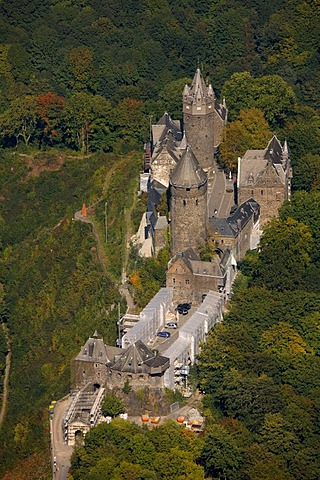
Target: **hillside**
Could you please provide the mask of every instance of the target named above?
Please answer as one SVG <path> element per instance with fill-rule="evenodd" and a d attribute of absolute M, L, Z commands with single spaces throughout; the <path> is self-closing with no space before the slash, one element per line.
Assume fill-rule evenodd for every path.
<path fill-rule="evenodd" d="M 238 157 L 249 148 L 264 148 L 274 131 L 282 142 L 287 138 L 294 170 L 291 204 L 286 204 L 264 238 L 260 254 L 249 254 L 243 262 L 235 295 L 224 323 L 211 333 L 194 374 L 194 383 L 205 393 L 204 408 L 209 420 L 205 443 L 165 430 L 164 439 L 177 439 L 188 454 L 186 469 L 200 466 L 194 476 L 251 480 L 317 480 L 319 433 L 319 369 L 320 215 L 320 136 L 319 49 L 320 27 L 319 0 L 212 0 L 195 2 L 191 0 L 104 0 L 23 0 L 0 2 L 0 316 L 5 329 L 0 329 L 0 393 L 3 393 L 6 355 L 10 346 L 12 355 L 7 413 L 0 430 L 0 476 L 3 480 L 50 479 L 47 409 L 51 401 L 68 393 L 70 385 L 70 360 L 96 328 L 107 343 L 115 344 L 118 301 L 123 312 L 126 303 L 118 291 L 124 259 L 127 263 L 137 305 L 143 307 L 165 279 L 164 267 L 168 252 L 162 252 L 162 261 L 138 258 L 135 251 L 125 251 L 132 221 L 136 228 L 146 199 L 136 197 L 143 145 L 149 138 L 150 128 L 167 110 L 174 119 L 181 119 L 181 92 L 199 64 L 207 82 L 211 82 L 218 98 L 225 98 L 229 110 L 226 137 L 218 156 L 222 164 L 234 172 Z M 134 475 L 149 479 L 145 466 L 153 464 L 149 454 L 160 445 L 162 450 L 154 467 L 161 480 L 167 453 L 156 434 L 146 442 L 147 458 L 131 456 L 132 464 L 140 462 L 144 467 L 116 465 L 126 454 L 125 448 L 119 452 L 110 441 L 114 455 L 108 460 L 103 449 L 82 468 L 96 480 L 113 468 L 118 479 Z M 145 442 L 145 432 L 129 427 L 120 434 L 126 439 L 133 431 L 136 441 L 127 445 L 131 455 Z M 87 213 L 94 222 L 95 235 L 89 225 L 74 221 L 74 214 L 84 205 L 95 205 Z M 100 429 L 90 435 L 94 453 Z M 174 445 L 170 443 L 169 460 L 177 457 Z M 185 464 L 179 461 L 175 473 Z M 79 456 L 86 462 L 85 450 Z"/>
<path fill-rule="evenodd" d="M 43 463 L 48 473 L 48 433 L 47 408 L 52 399 L 61 397 L 69 391 L 70 373 L 70 361 L 86 338 L 97 328 L 110 344 L 115 343 L 117 310 L 114 305 L 121 300 L 115 283 L 120 277 L 123 256 L 125 223 L 123 210 L 132 206 L 134 193 L 137 189 L 137 174 L 139 170 L 140 155 L 123 157 L 111 155 L 98 155 L 88 158 L 67 158 L 60 154 L 57 162 L 55 155 L 37 156 L 37 174 L 30 167 L 30 160 L 8 153 L 1 157 L 2 234 L 1 275 L 4 297 L 1 310 L 2 321 L 7 323 L 12 341 L 12 361 L 10 374 L 9 405 L 0 436 L 1 468 L 2 472 L 19 459 L 30 456 L 34 452 L 38 452 L 37 462 Z M 105 247 L 105 255 L 108 262 L 106 274 L 97 256 L 96 242 L 89 226 L 73 220 L 74 211 L 81 209 L 82 202 L 95 203 L 103 193 L 103 200 L 96 205 L 94 218 L 104 244 L 104 217 L 105 199 L 108 199 L 108 243 Z M 1 333 L 1 364 L 4 360 L 5 342 Z M 39 172 L 39 163 L 45 162 L 51 166 L 51 172 L 44 168 Z M 41 478 L 37 475 L 30 472 L 28 478 Z"/>

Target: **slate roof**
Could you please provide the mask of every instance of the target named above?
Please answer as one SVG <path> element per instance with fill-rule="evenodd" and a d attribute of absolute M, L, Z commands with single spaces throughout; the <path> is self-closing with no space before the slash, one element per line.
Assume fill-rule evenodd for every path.
<path fill-rule="evenodd" d="M 159 140 L 164 138 L 168 133 L 170 131 L 175 140 L 179 143 L 182 139 L 182 134 L 181 130 L 175 121 L 173 121 L 169 114 L 166 111 L 164 114 L 156 124 L 152 125 L 152 132 L 153 144 L 155 145 Z"/>
<path fill-rule="evenodd" d="M 234 213 L 227 218 L 221 218 L 209 217 L 209 223 L 214 233 L 227 237 L 236 237 L 240 231 L 241 231 L 252 216 L 254 216 L 254 222 L 256 222 L 260 213 L 260 207 L 258 203 L 252 198 L 251 198 L 240 205 Z"/>
<path fill-rule="evenodd" d="M 278 176 L 280 181 L 283 183 L 285 182 L 285 170 L 288 164 L 288 149 L 286 141 L 283 148 L 277 137 L 274 134 L 266 149 L 260 150 L 247 150 L 240 162 L 239 182 L 240 186 L 253 186 L 259 182 L 259 180 L 268 166 L 273 168 L 274 173 Z"/>
<path fill-rule="evenodd" d="M 174 170 L 170 176 L 170 182 L 173 186 L 178 187 L 190 188 L 193 187 L 199 187 L 203 185 L 207 182 L 207 176 L 201 167 L 198 161 L 192 151 L 190 146 L 187 147 L 180 160 Z"/>
<path fill-rule="evenodd" d="M 131 373 L 150 373 L 150 369 L 163 366 L 169 366 L 168 362 L 168 358 L 159 355 L 155 355 L 141 340 L 139 340 L 128 347 L 121 356 L 121 357 L 117 359 L 113 365 L 109 366 L 113 370 Z"/>
<path fill-rule="evenodd" d="M 191 86 L 188 91 L 188 95 L 198 96 L 199 94 L 202 98 L 208 95 L 208 88 L 206 85 L 201 72 L 200 68 L 197 68 Z M 213 91 L 211 85 L 210 93 L 212 92 L 213 95 Z"/>
<path fill-rule="evenodd" d="M 91 336 L 81 348 L 79 353 L 74 360 L 81 361 L 99 363 L 107 363 L 109 360 L 107 355 L 106 346 L 104 343 L 103 338 L 99 338 L 99 334 L 95 331 L 92 337 Z"/>
<path fill-rule="evenodd" d="M 217 256 L 216 258 L 214 257 L 211 262 L 199 261 L 191 260 L 190 262 L 193 274 L 196 275 L 215 277 L 223 276 L 222 275 L 222 274 L 220 266 L 220 258 Z"/>

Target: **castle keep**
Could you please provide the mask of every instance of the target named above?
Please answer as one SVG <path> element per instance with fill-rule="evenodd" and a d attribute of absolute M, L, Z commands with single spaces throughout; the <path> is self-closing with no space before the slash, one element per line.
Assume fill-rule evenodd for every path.
<path fill-rule="evenodd" d="M 207 174 L 204 172 L 189 146 L 188 146 L 170 177 L 170 192 L 171 196 L 170 205 L 171 220 L 172 254 L 183 251 L 190 247 L 196 249 L 205 242 L 206 236 L 207 208 Z"/>
<path fill-rule="evenodd" d="M 185 133 L 188 144 L 192 146 L 193 151 L 202 168 L 207 169 L 213 166 L 214 147 L 217 147 L 221 141 L 222 131 L 227 119 L 227 110 L 225 104 L 219 104 L 215 97 L 211 83 L 207 87 L 199 67 L 193 79 L 191 86 L 185 85 L 183 93 L 183 120 Z"/>

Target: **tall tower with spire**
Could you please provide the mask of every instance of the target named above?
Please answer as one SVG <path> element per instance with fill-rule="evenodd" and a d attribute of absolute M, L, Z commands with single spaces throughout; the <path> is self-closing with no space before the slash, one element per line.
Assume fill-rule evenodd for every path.
<path fill-rule="evenodd" d="M 174 256 L 177 252 L 182 252 L 190 247 L 196 249 L 205 241 L 206 237 L 207 215 L 207 175 L 202 168 L 191 149 L 188 145 L 175 169 L 170 176 L 170 189 L 171 197 L 170 204 L 171 220 L 172 252 Z"/>
<path fill-rule="evenodd" d="M 184 130 L 186 135 L 187 141 L 191 146 L 194 153 L 203 168 L 208 169 L 213 165 L 214 145 L 214 115 L 215 99 L 213 90 L 211 84 L 207 87 L 203 78 L 200 68 L 197 68 L 191 86 L 185 85 L 183 93 L 183 114 Z"/>
<path fill-rule="evenodd" d="M 203 168 L 207 171 L 213 164 L 214 149 L 220 144 L 222 137 L 222 132 L 227 120 L 227 110 L 225 101 L 221 104 L 217 101 L 211 83 L 208 87 L 203 78 L 200 68 L 197 68 L 191 86 L 185 85 L 183 92 L 183 113 L 184 131 L 188 142 L 191 146 L 195 155 Z"/>

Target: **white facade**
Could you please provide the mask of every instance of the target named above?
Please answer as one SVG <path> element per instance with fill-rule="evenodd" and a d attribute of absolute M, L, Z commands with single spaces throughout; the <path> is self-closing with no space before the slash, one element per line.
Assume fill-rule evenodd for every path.
<path fill-rule="evenodd" d="M 146 344 L 155 337 L 158 331 L 166 323 L 166 315 L 172 305 L 173 293 L 172 288 L 161 288 L 159 291 L 142 311 L 140 314 L 140 319 L 122 338 L 122 348 L 126 348 L 131 344 L 133 344 L 139 340 Z"/>
<path fill-rule="evenodd" d="M 197 310 L 183 326 L 179 330 L 179 337 L 162 355 L 170 359 L 170 366 L 166 371 L 164 375 L 164 384 L 167 388 L 174 389 L 181 378 L 181 369 L 186 366 L 193 365 L 199 352 L 200 347 L 200 343 L 205 342 L 206 336 L 210 329 L 217 323 L 222 320 L 224 300 L 223 295 L 217 292 L 209 291 L 204 300 Z"/>

